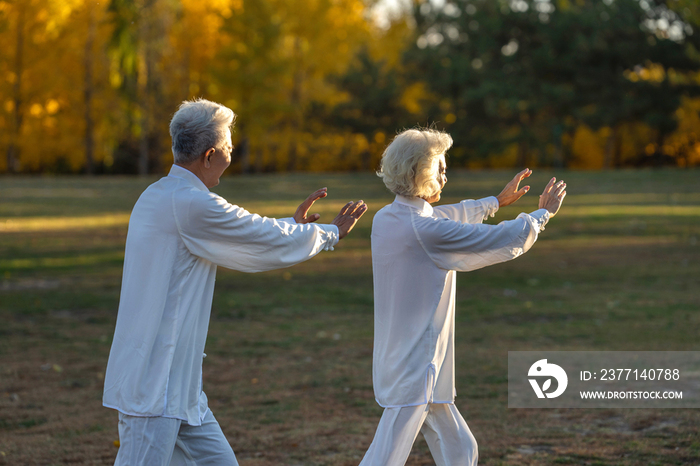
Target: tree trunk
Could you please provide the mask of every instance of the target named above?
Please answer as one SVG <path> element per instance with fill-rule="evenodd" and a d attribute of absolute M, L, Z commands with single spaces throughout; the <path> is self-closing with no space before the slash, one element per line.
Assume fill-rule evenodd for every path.
<path fill-rule="evenodd" d="M 296 141 L 301 130 L 301 124 L 302 116 L 301 107 L 302 95 L 303 71 L 300 64 L 301 60 L 301 42 L 299 37 L 295 37 L 294 47 L 297 67 L 294 76 L 293 86 L 291 96 L 291 101 L 293 112 L 291 123 L 291 140 L 289 148 L 287 171 L 295 171 L 297 163 L 297 145 Z"/>
<path fill-rule="evenodd" d="M 164 97 L 161 72 L 157 69 L 163 53 L 163 39 L 166 35 L 165 15 L 160 12 L 151 13 L 151 20 L 149 43 L 147 47 L 146 63 L 148 76 L 147 89 L 148 140 L 149 150 L 148 158 L 151 173 L 159 173 L 163 171 L 162 161 L 161 132 L 156 125 L 167 124 L 163 120 L 168 118 L 163 111 L 163 106 L 166 101 Z"/>
<path fill-rule="evenodd" d="M 237 150 L 241 165 L 241 171 L 244 175 L 250 172 L 250 154 L 249 141 L 248 137 L 244 134 L 241 135 L 241 140 L 239 144 L 238 150 Z"/>
<path fill-rule="evenodd" d="M 621 129 L 617 127 L 614 129 L 615 135 L 615 143 L 613 155 L 613 166 L 616 168 L 622 168 L 622 138 L 620 135 Z"/>
<path fill-rule="evenodd" d="M 91 112 L 93 89 L 94 88 L 92 80 L 93 56 L 92 52 L 95 35 L 95 24 L 93 7 L 88 2 L 88 29 L 84 52 L 84 104 L 85 134 L 84 142 L 85 148 L 85 170 L 88 175 L 94 175 L 94 150 L 93 127 L 93 120 Z"/>
<path fill-rule="evenodd" d="M 147 176 L 149 167 L 149 136 L 150 128 L 149 122 L 150 110 L 148 90 L 148 83 L 150 78 L 149 71 L 151 40 L 150 33 L 152 17 L 151 11 L 154 1 L 148 1 L 141 7 L 141 15 L 139 19 L 138 32 L 138 49 L 139 63 L 137 74 L 137 99 L 136 104 L 140 114 L 139 119 L 139 127 L 140 125 L 138 160 L 137 167 L 139 176 Z"/>
<path fill-rule="evenodd" d="M 190 85 L 191 83 L 189 70 L 191 65 L 191 52 L 190 48 L 185 48 L 182 61 L 182 73 L 180 81 L 180 92 L 181 100 L 185 100 L 190 94 Z"/>
<path fill-rule="evenodd" d="M 370 170 L 371 168 L 371 161 L 372 155 L 370 151 L 366 150 L 362 152 L 361 159 L 361 167 L 359 167 L 363 170 Z"/>
<path fill-rule="evenodd" d="M 262 173 L 264 166 L 263 161 L 264 163 L 263 157 L 264 159 L 264 153 L 261 149 L 257 149 L 255 152 L 255 173 Z"/>
<path fill-rule="evenodd" d="M 606 142 L 604 160 L 603 164 L 605 169 L 609 169 L 614 167 L 616 162 L 616 158 L 617 140 L 618 133 L 617 126 L 611 127 Z"/>
<path fill-rule="evenodd" d="M 144 176 L 148 175 L 149 169 L 149 142 L 148 137 L 150 128 L 149 127 L 149 111 L 147 102 L 145 102 L 148 98 L 144 89 L 141 89 L 141 97 L 139 106 L 141 114 L 139 120 L 140 130 L 139 139 L 138 172 L 139 176 Z"/>
<path fill-rule="evenodd" d="M 563 136 L 563 126 L 558 124 L 554 126 L 553 132 L 554 146 L 553 159 L 552 163 L 554 168 L 559 169 L 564 168 L 564 163 L 563 142 L 562 140 Z"/>
<path fill-rule="evenodd" d="M 139 174 L 143 176 L 152 173 L 162 173 L 163 167 L 160 124 L 164 124 L 163 120 L 168 118 L 172 109 L 164 110 L 164 106 L 169 104 L 165 100 L 162 82 L 162 75 L 163 71 L 158 69 L 167 44 L 166 40 L 168 27 L 171 17 L 168 8 L 163 6 L 163 2 L 156 0 L 148 0 L 142 5 L 139 29 L 139 46 L 141 61 L 139 69 L 138 90 L 140 96 L 137 101 L 141 112 L 141 132 L 139 140 Z"/>
<path fill-rule="evenodd" d="M 660 129 L 659 129 L 657 133 L 656 154 L 655 153 L 656 158 L 655 165 L 660 167 L 666 164 L 664 149 L 664 144 L 666 137 L 666 133 Z"/>
<path fill-rule="evenodd" d="M 529 145 L 526 140 L 522 140 L 518 143 L 518 147 L 517 164 L 518 164 L 517 168 L 520 169 L 527 166 L 528 153 L 529 149 Z"/>
<path fill-rule="evenodd" d="M 23 70 L 24 29 L 24 22 L 25 12 L 24 8 L 20 6 L 17 21 L 17 30 L 14 67 L 15 80 L 13 84 L 13 102 L 14 106 L 13 117 L 13 125 L 11 137 L 6 156 L 7 168 L 8 173 L 16 173 L 19 169 L 19 161 L 20 151 L 19 142 L 21 134 L 21 129 L 23 121 L 23 104 L 21 90 L 21 85 Z"/>

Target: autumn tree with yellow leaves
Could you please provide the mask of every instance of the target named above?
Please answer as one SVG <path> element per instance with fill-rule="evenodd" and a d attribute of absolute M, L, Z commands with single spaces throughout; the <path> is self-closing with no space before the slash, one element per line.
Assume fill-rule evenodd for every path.
<path fill-rule="evenodd" d="M 199 96 L 226 104 L 239 115 L 233 137 L 236 150 L 232 172 L 360 170 L 375 170 L 382 151 L 396 130 L 435 122 L 455 135 L 451 164 L 467 166 L 564 165 L 574 168 L 602 168 L 654 163 L 694 166 L 700 163 L 700 72 L 700 11 L 695 1 L 656 2 L 652 0 L 458 0 L 406 2 L 416 8 L 377 23 L 373 17 L 376 0 L 0 0 L 0 167 L 0 172 L 163 173 L 172 161 L 167 122 L 181 101 Z M 601 55 L 610 64 L 598 66 Z"/>

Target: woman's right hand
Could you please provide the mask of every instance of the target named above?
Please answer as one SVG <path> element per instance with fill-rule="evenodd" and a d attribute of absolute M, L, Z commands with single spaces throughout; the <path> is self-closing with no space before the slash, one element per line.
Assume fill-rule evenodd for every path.
<path fill-rule="evenodd" d="M 543 208 L 549 211 L 551 216 L 555 216 L 561 206 L 566 193 L 565 189 L 567 184 L 562 180 L 556 183 L 556 179 L 554 176 L 545 188 L 539 200 L 539 208 Z"/>

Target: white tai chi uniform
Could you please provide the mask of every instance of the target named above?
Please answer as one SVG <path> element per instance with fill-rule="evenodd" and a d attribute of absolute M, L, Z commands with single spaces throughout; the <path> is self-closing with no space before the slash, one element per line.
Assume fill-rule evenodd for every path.
<path fill-rule="evenodd" d="M 434 207 L 422 199 L 397 196 L 393 203 L 381 209 L 374 217 L 371 238 L 374 286 L 374 327 L 373 382 L 376 400 L 385 410 L 372 443 L 362 462 L 362 466 L 395 466 L 405 464 L 418 431 L 422 429 L 437 465 L 468 465 L 477 463 L 476 443 L 466 423 L 454 405 L 454 327 L 456 271 L 469 271 L 515 258 L 529 250 L 549 218 L 549 212 L 542 208 L 530 214 L 521 213 L 516 219 L 495 225 L 482 224 L 483 220 L 499 210 L 496 197 L 463 201 L 457 204 Z"/>
<path fill-rule="evenodd" d="M 158 466 L 217 466 L 238 464 L 232 449 L 211 411 L 208 410 L 199 426 L 191 426 L 178 419 L 162 417 L 140 417 L 130 416 L 119 413 L 119 435 L 121 444 L 115 464 L 119 466 L 139 465 Z"/>
<path fill-rule="evenodd" d="M 208 408 L 206 396 L 202 389 L 202 362 L 212 303 L 217 265 L 245 272 L 258 272 L 290 266 L 311 258 L 322 250 L 332 250 L 339 237 L 336 225 L 298 224 L 292 219 L 275 220 L 254 215 L 210 192 L 201 180 L 189 170 L 174 165 L 168 176 L 149 186 L 136 203 L 130 218 L 126 247 L 121 295 L 115 332 L 105 377 L 103 405 L 120 411 L 120 447 L 125 452 L 151 454 L 156 445 L 128 445 L 138 440 L 171 438 L 173 429 L 178 432 L 178 444 L 197 437 L 191 428 L 201 426 L 207 432 L 221 431 Z M 141 462 L 120 454 L 117 460 L 127 465 L 160 464 L 152 460 Z M 129 426 L 135 417 L 156 417 L 165 419 L 141 422 L 137 425 Z M 197 449 L 197 440 L 190 440 L 192 451 Z M 151 427 L 163 432 L 146 433 Z M 217 450 L 230 449 L 227 442 Z M 217 438 L 223 443 L 226 439 L 221 434 Z M 165 418 L 176 422 L 167 423 Z"/>

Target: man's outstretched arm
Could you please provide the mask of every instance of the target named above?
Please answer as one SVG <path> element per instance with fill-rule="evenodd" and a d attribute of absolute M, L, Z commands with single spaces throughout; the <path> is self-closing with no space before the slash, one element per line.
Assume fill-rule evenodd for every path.
<path fill-rule="evenodd" d="M 238 206 L 232 205 L 213 193 L 199 193 L 186 201 L 181 200 L 172 202 L 181 238 L 191 253 L 225 267 L 246 272 L 256 272 L 287 267 L 309 259 L 323 250 L 332 249 L 338 241 L 348 233 L 366 210 L 366 206 L 361 201 L 348 203 L 341 211 L 332 224 L 294 224 L 253 214 Z"/>

